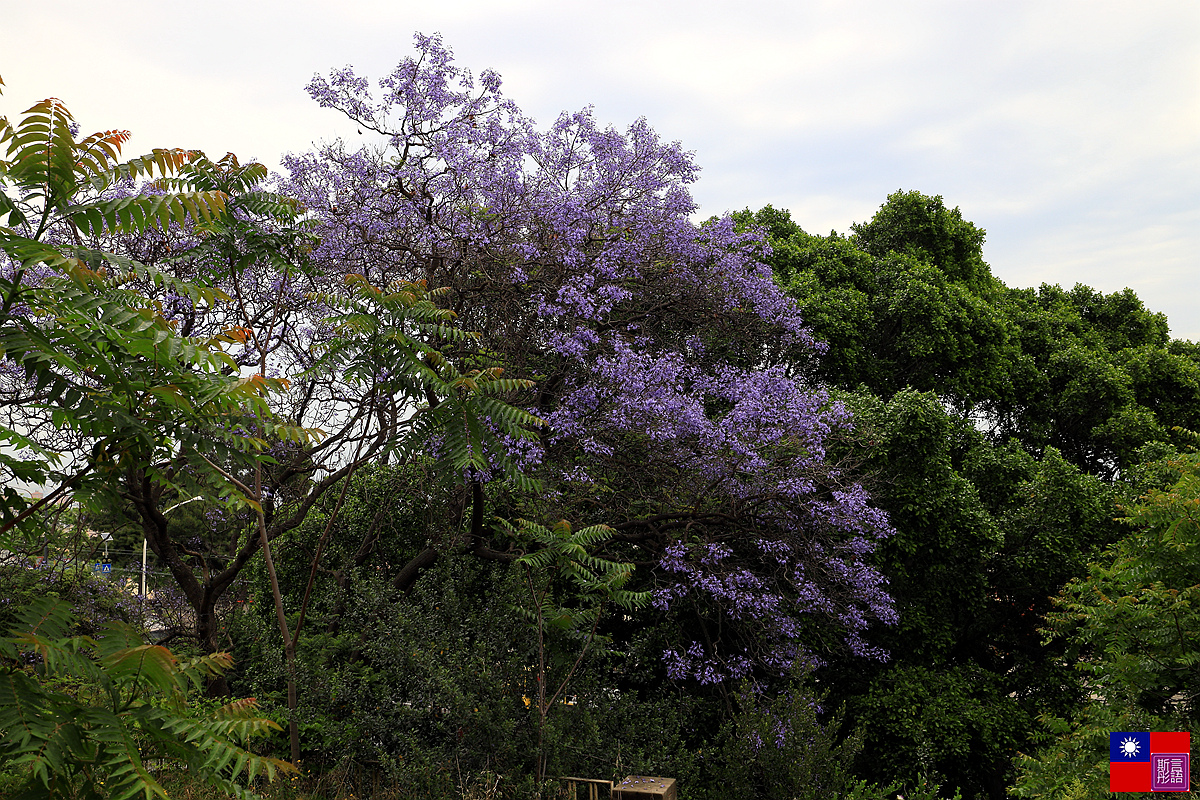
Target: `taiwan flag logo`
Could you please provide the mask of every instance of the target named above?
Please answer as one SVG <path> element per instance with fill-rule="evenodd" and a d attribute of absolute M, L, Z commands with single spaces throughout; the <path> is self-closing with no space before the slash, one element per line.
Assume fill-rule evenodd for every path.
<path fill-rule="evenodd" d="M 1143 792 L 1148 791 L 1185 792 L 1190 790 L 1190 734 L 1186 732 L 1112 732 L 1110 736 L 1110 792 Z"/>

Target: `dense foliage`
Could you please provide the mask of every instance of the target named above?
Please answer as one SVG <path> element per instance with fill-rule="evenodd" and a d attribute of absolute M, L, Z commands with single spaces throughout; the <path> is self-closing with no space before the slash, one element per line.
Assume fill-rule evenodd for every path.
<path fill-rule="evenodd" d="M 773 207 L 694 223 L 692 156 L 639 120 L 623 131 L 599 126 L 588 108 L 541 129 L 502 94 L 498 75 L 461 70 L 439 38 L 416 36 L 416 52 L 372 88 L 349 68 L 312 80 L 310 94 L 366 131 L 358 150 L 338 141 L 287 159 L 288 176 L 272 178 L 262 166 L 175 149 L 120 162 L 124 131 L 81 137 L 64 105 L 47 99 L 14 123 L 0 117 L 0 366 L 4 481 L 0 619 L 17 627 L 0 648 L 0 784 L 66 796 L 165 796 L 164 757 L 233 794 L 287 762 L 309 768 L 308 787 L 332 794 L 528 796 L 548 792 L 557 776 L 673 775 L 685 797 L 1096 796 L 1103 776 L 1101 734 L 1111 728 L 1195 728 L 1194 512 L 1197 477 L 1189 430 L 1200 426 L 1200 354 L 1129 292 L 1006 288 L 983 260 L 984 232 L 937 197 L 900 191 L 845 235 L 813 236 Z M 129 565 L 144 540 L 152 590 L 141 598 L 83 568 L 110 542 Z M 288 735 L 247 746 L 274 726 L 232 695 L 253 696 Z M 41 502 L 22 499 L 15 481 L 48 487 Z M 202 686 L 214 712 L 188 695 Z"/>
<path fill-rule="evenodd" d="M 168 797 L 154 774 L 168 764 L 179 764 L 217 789 L 243 797 L 252 796 L 238 783 L 244 773 L 249 780 L 261 773 L 273 778 L 277 770 L 294 770 L 290 764 L 246 750 L 249 740 L 279 727 L 256 714 L 255 700 L 236 700 L 203 713 L 188 707 L 187 694 L 206 676 L 230 668 L 231 660 L 226 653 L 181 660 L 161 645 L 146 644 L 128 624 L 110 622 L 96 638 L 70 635 L 74 618 L 64 603 L 42 601 L 30 604 L 13 635 L 0 641 L 0 657 L 29 666 L 0 672 L 0 752 L 6 768 L 27 771 L 28 777 L 14 798 Z"/>
<path fill-rule="evenodd" d="M 1106 296 L 1084 286 L 1014 291 L 993 277 L 982 257 L 983 232 L 935 197 L 902 191 L 891 196 L 871 221 L 854 226 L 850 235 L 811 236 L 773 207 L 737 215 L 740 224 L 765 228 L 772 251 L 763 254 L 817 336 L 831 343 L 821 361 L 798 365 L 818 384 L 845 391 L 859 428 L 849 450 L 874 478 L 867 483 L 897 532 L 873 556 L 897 600 L 900 624 L 871 637 L 893 654 L 890 662 L 866 667 L 832 663 L 825 677 L 867 730 L 862 768 L 878 780 L 932 770 L 970 792 L 1000 799 L 1014 779 L 1013 758 L 1049 741 L 1041 720 L 1071 717 L 1095 682 L 1074 669 L 1080 654 L 1060 638 L 1047 641 L 1043 631 L 1054 597 L 1122 534 L 1115 521 L 1120 499 L 1138 491 L 1136 464 L 1184 440 L 1172 427 L 1192 424 L 1200 398 L 1200 374 L 1191 343 L 1168 340 L 1165 318 L 1147 311 L 1129 290 Z"/>
<path fill-rule="evenodd" d="M 1200 523 L 1195 515 L 1200 502 L 1200 460 L 1194 450 L 1150 463 L 1141 473 L 1147 489 L 1121 521 L 1133 529 L 1092 564 L 1086 575 L 1072 580 L 1058 600 L 1058 608 L 1048 616 L 1052 636 L 1068 643 L 1089 691 L 1085 702 L 1066 716 L 1048 716 L 1042 721 L 1054 739 L 1043 752 L 1023 755 L 1017 793 L 1020 797 L 1097 797 L 1107 794 L 1108 732 L 1115 730 L 1177 730 L 1200 734 L 1200 616 L 1197 612 L 1197 576 L 1200 572 Z"/>

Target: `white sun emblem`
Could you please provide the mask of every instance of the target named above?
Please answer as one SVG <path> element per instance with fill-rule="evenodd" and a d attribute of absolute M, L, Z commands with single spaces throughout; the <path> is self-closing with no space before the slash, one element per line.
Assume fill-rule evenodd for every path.
<path fill-rule="evenodd" d="M 1139 744 L 1134 738 L 1129 737 L 1121 742 L 1120 747 L 1122 754 L 1131 758 L 1137 755 L 1140 749 Z"/>

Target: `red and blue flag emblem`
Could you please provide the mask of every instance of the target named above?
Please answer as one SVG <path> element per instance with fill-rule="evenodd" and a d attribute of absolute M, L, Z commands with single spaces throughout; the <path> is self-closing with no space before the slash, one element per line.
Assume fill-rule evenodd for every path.
<path fill-rule="evenodd" d="M 1111 732 L 1110 737 L 1110 792 L 1190 791 L 1190 734 L 1186 732 Z"/>

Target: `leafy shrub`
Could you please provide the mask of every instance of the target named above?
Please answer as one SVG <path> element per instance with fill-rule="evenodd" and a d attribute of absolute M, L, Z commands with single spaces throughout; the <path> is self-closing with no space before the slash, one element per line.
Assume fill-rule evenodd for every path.
<path fill-rule="evenodd" d="M 212 787 L 242 799 L 255 796 L 239 782 L 294 769 L 289 764 L 249 752 L 249 740 L 279 727 L 257 715 L 255 699 L 236 700 L 201 712 L 188 704 L 189 690 L 231 666 L 230 656 L 220 653 L 181 661 L 165 647 L 145 644 L 131 626 L 118 622 L 107 623 L 97 637 L 70 635 L 77 621 L 66 603 L 43 598 L 19 614 L 20 624 L 10 637 L 0 640 L 0 760 L 16 773 L 17 798 L 93 798 L 168 797 L 154 772 L 174 765 L 182 767 Z"/>
<path fill-rule="evenodd" d="M 0 599 L 0 631 L 6 631 L 18 622 L 20 610 L 40 598 L 59 599 L 70 605 L 75 634 L 96 635 L 109 621 L 132 622 L 135 618 L 137 600 L 124 591 L 113 581 L 97 576 L 88 569 L 76 567 L 32 569 L 32 564 L 17 563 L 0 565 L 0 582 L 5 588 L 5 596 Z"/>
<path fill-rule="evenodd" d="M 805 800 L 838 796 L 851 782 L 850 766 L 861 748 L 861 732 L 854 732 L 844 738 L 840 736 L 841 714 L 835 714 L 825 723 L 820 719 L 822 696 L 811 691 L 807 683 L 808 669 L 797 665 L 789 680 L 774 697 L 766 697 L 747 680 L 735 695 L 736 712 L 723 728 L 715 768 L 716 786 L 737 787 L 742 797 L 769 800 Z"/>

